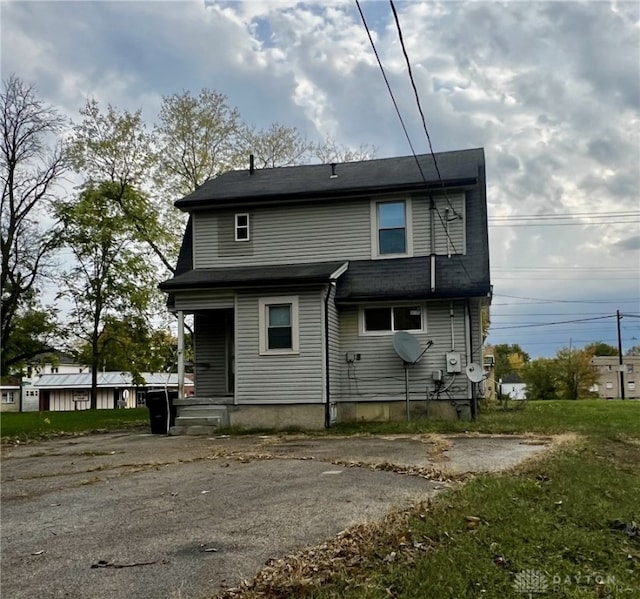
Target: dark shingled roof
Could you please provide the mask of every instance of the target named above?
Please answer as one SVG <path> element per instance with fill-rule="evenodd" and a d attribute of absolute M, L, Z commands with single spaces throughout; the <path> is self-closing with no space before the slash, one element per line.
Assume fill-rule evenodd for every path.
<path fill-rule="evenodd" d="M 219 206 L 232 203 L 236 205 L 240 202 L 263 203 L 273 200 L 311 200 L 323 198 L 337 198 L 351 195 L 368 194 L 387 190 L 404 191 L 415 189 L 425 189 L 425 179 L 426 187 L 437 188 L 441 186 L 432 155 L 418 155 L 419 169 L 414 156 L 400 157 L 341 163 L 336 166 L 337 177 L 331 178 L 331 165 L 307 165 L 253 170 L 253 175 L 246 170 L 228 172 L 206 182 L 198 189 L 175 203 L 176 207 L 185 210 Z M 436 153 L 437 164 L 443 181 L 449 188 L 477 182 L 479 164 L 484 164 L 484 152 L 482 148 Z"/>
<path fill-rule="evenodd" d="M 340 303 L 486 296 L 491 294 L 485 189 L 484 152 L 481 148 L 436 154 L 438 166 L 447 188 L 465 185 L 466 247 L 464 255 L 436 256 L 436 291 L 431 291 L 430 256 L 406 258 L 349 261 L 348 269 L 337 281 L 336 301 Z M 330 165 L 299 166 L 257 170 L 251 176 L 247 170 L 230 172 L 209 181 L 196 191 L 175 203 L 178 207 L 187 210 L 240 204 L 262 204 L 272 201 L 320 201 L 360 195 L 369 196 L 386 191 L 425 190 L 425 184 L 413 156 L 339 164 L 336 169 L 337 178 L 332 179 Z M 211 269 L 193 269 L 192 242 L 192 216 L 186 228 L 174 278 L 161 284 L 160 288 L 169 293 L 169 308 L 173 303 L 173 291 L 190 289 L 222 288 L 235 289 L 265 286 L 321 284 L 331 281 L 331 275 L 347 260 L 322 263 Z M 428 187 L 437 188 L 441 186 L 430 155 L 422 155 L 419 159 Z"/>
<path fill-rule="evenodd" d="M 431 299 L 487 296 L 491 291 L 488 270 L 484 272 L 473 271 L 462 265 L 467 261 L 464 256 L 436 256 L 436 280 L 435 291 L 431 291 L 430 257 L 421 257 L 387 260 L 350 261 L 348 270 L 337 282 L 336 302 L 362 302 L 378 300 Z"/>
<path fill-rule="evenodd" d="M 160 284 L 160 288 L 165 291 L 173 291 L 183 289 L 198 289 L 249 288 L 259 286 L 302 285 L 323 284 L 332 280 L 332 275 L 344 265 L 346 261 L 320 263 L 247 267 L 216 269 L 196 269 L 188 271 Z"/>

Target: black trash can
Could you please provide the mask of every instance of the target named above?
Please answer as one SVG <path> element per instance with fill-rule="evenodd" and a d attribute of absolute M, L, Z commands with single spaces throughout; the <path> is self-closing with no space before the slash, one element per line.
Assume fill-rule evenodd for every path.
<path fill-rule="evenodd" d="M 152 434 L 167 434 L 168 429 L 167 422 L 171 426 L 175 425 L 177 408 L 174 404 L 174 400 L 178 398 L 178 392 L 173 390 L 166 391 L 162 389 L 160 390 L 153 390 L 146 393 L 145 401 L 149 412 L 151 430 Z"/>

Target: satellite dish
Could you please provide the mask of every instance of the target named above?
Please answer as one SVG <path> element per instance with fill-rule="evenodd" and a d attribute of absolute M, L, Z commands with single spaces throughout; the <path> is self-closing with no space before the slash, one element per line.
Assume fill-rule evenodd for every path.
<path fill-rule="evenodd" d="M 465 371 L 466 376 L 471 382 L 476 383 L 480 382 L 486 378 L 484 370 L 479 364 L 475 363 L 471 363 L 466 366 Z"/>
<path fill-rule="evenodd" d="M 414 365 L 418 362 L 433 343 L 432 339 L 426 342 L 426 348 L 422 349 L 418 340 L 411 334 L 405 331 L 397 331 L 393 337 L 393 346 L 396 353 L 404 361 L 405 379 L 406 413 L 407 422 L 410 420 L 409 376 L 409 366 Z"/>
<path fill-rule="evenodd" d="M 403 361 L 406 364 L 414 365 L 418 362 L 433 343 L 430 339 L 423 350 L 418 340 L 414 335 L 405 331 L 397 331 L 393 337 L 393 346 L 396 353 Z"/>

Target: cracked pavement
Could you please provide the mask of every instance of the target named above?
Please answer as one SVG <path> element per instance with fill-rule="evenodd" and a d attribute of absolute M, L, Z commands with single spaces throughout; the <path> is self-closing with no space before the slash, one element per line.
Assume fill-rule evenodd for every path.
<path fill-rule="evenodd" d="M 198 599 L 215 595 L 221 583 L 233 585 L 243 578 L 251 578 L 268 559 L 316 545 L 353 525 L 382 518 L 388 511 L 428 498 L 447 486 L 447 480 L 461 478 L 471 472 L 502 470 L 548 449 L 551 439 L 491 436 L 396 435 L 368 437 L 299 436 L 175 437 L 127 432 L 62 438 L 31 444 L 2 447 L 1 528 L 2 558 L 1 584 L 4 596 L 14 598 L 159 598 Z"/>

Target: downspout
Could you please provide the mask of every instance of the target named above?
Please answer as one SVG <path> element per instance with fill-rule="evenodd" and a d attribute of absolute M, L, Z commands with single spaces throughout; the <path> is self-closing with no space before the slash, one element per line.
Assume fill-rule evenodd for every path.
<path fill-rule="evenodd" d="M 469 354 L 468 352 L 469 359 L 469 363 L 473 362 L 473 324 L 469 299 L 465 299 L 465 304 L 467 313 L 469 332 L 468 331 Z M 477 399 L 477 392 L 476 385 L 470 381 L 471 389 L 471 419 L 476 421 L 478 412 Z"/>
<path fill-rule="evenodd" d="M 331 428 L 330 382 L 330 354 L 329 331 L 329 305 L 332 289 L 336 283 L 332 281 L 327 287 L 327 292 L 324 299 L 324 324 L 325 356 L 325 387 L 326 391 L 325 412 L 325 428 Z"/>
<path fill-rule="evenodd" d="M 455 351 L 455 339 L 454 318 L 454 314 L 453 303 L 454 302 L 450 301 L 450 325 L 451 347 L 451 351 Z"/>
<path fill-rule="evenodd" d="M 452 253 L 450 233 L 449 224 L 450 220 L 449 215 L 449 211 L 448 207 L 445 211 L 446 240 L 447 248 L 447 254 L 448 258 L 451 258 L 451 253 Z"/>
<path fill-rule="evenodd" d="M 430 207 L 430 273 L 431 293 L 435 292 L 436 286 L 436 250 L 435 227 L 435 208 L 436 210 L 435 202 L 433 195 L 429 195 Z"/>

